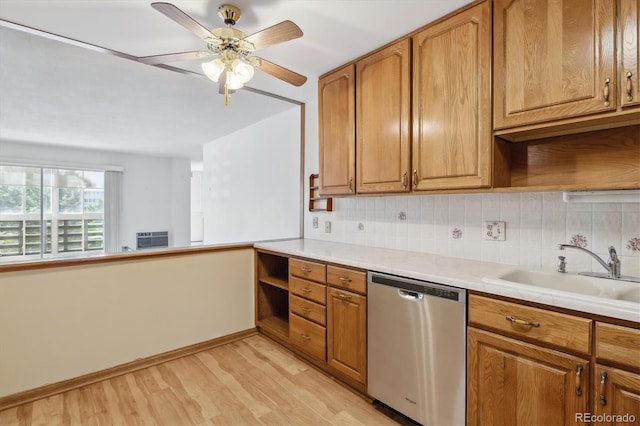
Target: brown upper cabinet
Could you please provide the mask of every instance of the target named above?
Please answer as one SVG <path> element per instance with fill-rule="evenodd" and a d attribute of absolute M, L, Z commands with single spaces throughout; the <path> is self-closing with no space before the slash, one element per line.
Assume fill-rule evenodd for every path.
<path fill-rule="evenodd" d="M 409 191 L 410 169 L 410 116 L 411 82 L 410 39 L 405 39 L 372 54 L 356 62 L 356 164 L 357 182 L 356 187 L 358 193 L 402 192 Z"/>
<path fill-rule="evenodd" d="M 496 130 L 573 118 L 580 121 L 587 121 L 608 113 L 612 123 L 628 115 L 621 107 L 637 103 L 638 69 L 638 0 L 620 0 L 621 49 L 617 48 L 616 0 L 494 0 L 494 126 Z M 624 77 L 628 71 L 631 77 Z"/>
<path fill-rule="evenodd" d="M 491 151 L 492 139 L 491 116 L 491 7 L 490 2 L 484 2 L 427 28 L 415 35 L 413 42 L 413 163 L 412 182 L 414 190 L 486 187 L 491 185 Z"/>
<path fill-rule="evenodd" d="M 359 193 L 397 193 L 426 190 L 487 187 L 491 185 L 491 3 L 487 1 L 465 9 L 454 15 L 357 60 L 353 63 L 323 76 L 319 81 L 320 174 L 322 195 L 341 195 Z M 349 109 L 355 95 L 355 126 Z M 355 84 L 349 93 L 352 76 L 355 67 Z"/>
<path fill-rule="evenodd" d="M 638 28 L 640 20 L 640 0 L 620 0 L 620 27 L 621 39 L 620 56 L 621 64 L 622 94 L 621 103 L 623 107 L 634 106 L 640 105 L 640 32 Z"/>
<path fill-rule="evenodd" d="M 320 195 L 346 195 L 355 193 L 355 73 L 353 65 L 348 65 L 325 76 L 319 80 L 318 92 L 319 100 L 319 131 Z"/>

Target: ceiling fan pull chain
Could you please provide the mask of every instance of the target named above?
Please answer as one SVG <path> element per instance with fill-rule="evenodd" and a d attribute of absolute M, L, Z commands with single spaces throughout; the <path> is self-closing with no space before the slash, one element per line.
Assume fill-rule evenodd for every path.
<path fill-rule="evenodd" d="M 225 91 L 224 96 L 225 94 L 224 102 L 225 106 L 228 106 L 229 100 L 229 92 L 228 85 L 228 81 L 229 80 L 225 81 L 225 87 L 224 85 Z"/>

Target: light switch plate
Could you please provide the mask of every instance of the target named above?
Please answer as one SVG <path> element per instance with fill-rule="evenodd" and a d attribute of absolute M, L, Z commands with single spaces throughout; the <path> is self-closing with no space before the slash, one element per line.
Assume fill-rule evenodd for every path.
<path fill-rule="evenodd" d="M 314 216 L 312 220 L 313 229 L 314 228 L 318 228 L 319 226 L 319 220 L 317 216 Z"/>
<path fill-rule="evenodd" d="M 502 221 L 485 221 L 485 240 L 500 241 L 505 241 L 506 237 L 506 222 Z"/>

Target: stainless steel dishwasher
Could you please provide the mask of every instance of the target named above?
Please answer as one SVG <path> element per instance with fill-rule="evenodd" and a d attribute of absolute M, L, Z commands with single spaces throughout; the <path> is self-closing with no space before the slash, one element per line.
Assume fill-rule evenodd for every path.
<path fill-rule="evenodd" d="M 466 371 L 466 290 L 439 284 L 373 272 L 368 272 L 368 392 L 372 397 L 424 425 L 465 425 Z"/>

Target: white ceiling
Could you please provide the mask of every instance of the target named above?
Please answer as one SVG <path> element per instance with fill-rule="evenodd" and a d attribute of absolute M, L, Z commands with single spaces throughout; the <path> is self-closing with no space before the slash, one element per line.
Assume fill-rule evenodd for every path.
<path fill-rule="evenodd" d="M 225 108 L 216 84 L 203 77 L 178 73 L 105 53 L 99 49 L 87 49 L 85 43 L 136 57 L 207 49 L 203 41 L 149 6 L 152 0 L 0 0 L 0 19 L 62 37 L 48 37 L 23 31 L 14 25 L 0 25 L 0 140 L 40 143 L 185 157 L 201 159 L 201 145 L 296 105 L 270 97 L 242 90 L 232 95 L 230 105 Z M 258 51 L 260 56 L 308 77 L 307 84 L 297 88 L 259 72 L 247 86 L 301 102 L 316 102 L 317 76 L 418 28 L 466 4 L 466 0 L 230 0 L 243 11 L 236 27 L 248 35 L 287 19 L 294 21 L 304 32 L 304 37 Z M 224 1 L 193 0 L 168 0 L 207 28 L 223 27 L 216 8 Z M 199 73 L 199 61 L 169 64 L 174 67 Z M 79 41 L 81 45 L 69 43 L 69 39 Z"/>

